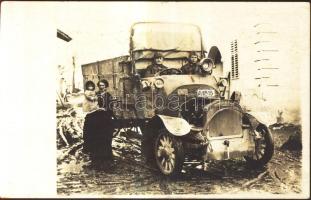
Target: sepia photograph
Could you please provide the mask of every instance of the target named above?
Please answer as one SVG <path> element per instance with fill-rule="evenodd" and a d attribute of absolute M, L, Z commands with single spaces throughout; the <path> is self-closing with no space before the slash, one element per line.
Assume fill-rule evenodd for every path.
<path fill-rule="evenodd" d="M 1 150 L 8 165 L 1 166 L 0 197 L 60 197 L 137 198 L 239 198 L 247 199 L 284 198 L 310 199 L 310 35 L 310 4 L 305 2 L 135 2 L 105 2 L 66 1 L 62 2 L 1 2 L 1 66 L 5 70 L 0 92 L 14 98 L 3 98 L 4 111 L 11 114 L 3 118 L 5 133 Z M 13 90 L 6 86 L 14 81 Z M 18 115 L 22 118 L 21 122 L 14 117 Z"/>

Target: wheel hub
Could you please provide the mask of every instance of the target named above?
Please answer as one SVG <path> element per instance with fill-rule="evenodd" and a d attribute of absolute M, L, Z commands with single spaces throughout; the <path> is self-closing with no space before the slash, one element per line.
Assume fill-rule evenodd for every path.
<path fill-rule="evenodd" d="M 163 154 L 162 155 L 167 159 L 171 158 L 173 153 L 173 149 L 169 146 L 165 146 L 162 152 Z"/>
<path fill-rule="evenodd" d="M 160 157 L 164 157 L 166 159 L 171 159 L 169 158 L 173 157 L 174 154 L 173 153 L 174 149 L 170 146 L 166 144 L 167 145 L 159 146 L 158 155 Z"/>
<path fill-rule="evenodd" d="M 159 163 L 160 164 L 162 169 L 166 172 L 169 172 L 173 170 L 175 165 L 175 151 L 173 147 L 173 143 L 169 136 L 165 136 L 165 135 L 159 138 L 157 155 Z"/>

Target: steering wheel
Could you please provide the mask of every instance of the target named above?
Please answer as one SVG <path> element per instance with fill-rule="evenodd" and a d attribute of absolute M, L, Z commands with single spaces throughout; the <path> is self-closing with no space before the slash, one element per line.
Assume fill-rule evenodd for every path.
<path fill-rule="evenodd" d="M 157 75 L 161 75 L 159 76 L 166 75 L 176 74 L 180 74 L 183 72 L 179 69 L 173 68 L 167 68 L 169 69 L 165 69 L 157 73 Z"/>

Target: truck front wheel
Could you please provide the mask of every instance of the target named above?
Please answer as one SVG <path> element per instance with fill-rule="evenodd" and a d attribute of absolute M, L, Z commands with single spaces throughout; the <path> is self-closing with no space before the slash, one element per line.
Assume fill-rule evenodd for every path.
<path fill-rule="evenodd" d="M 155 158 L 157 166 L 161 172 L 165 175 L 170 176 L 175 176 L 179 174 L 181 172 L 184 160 L 184 152 L 182 143 L 179 138 L 170 134 L 166 129 L 161 129 L 163 130 L 160 130 L 158 135 L 155 141 Z"/>
<path fill-rule="evenodd" d="M 274 151 L 274 144 L 273 140 L 272 135 L 270 132 L 265 126 L 261 125 L 259 126 L 258 126 L 256 130 L 259 134 L 260 137 L 255 139 L 255 151 L 253 156 L 251 157 L 245 157 L 246 161 L 251 165 L 257 167 L 263 166 L 268 163 L 271 159 L 273 155 Z"/>

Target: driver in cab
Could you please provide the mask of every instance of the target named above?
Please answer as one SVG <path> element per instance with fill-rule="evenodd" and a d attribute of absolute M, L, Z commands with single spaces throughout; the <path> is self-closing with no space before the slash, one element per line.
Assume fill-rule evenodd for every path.
<path fill-rule="evenodd" d="M 202 72 L 202 70 L 199 64 L 199 58 L 197 54 L 195 53 L 197 52 L 190 52 L 189 58 L 188 59 L 188 63 L 182 66 L 180 69 L 182 72 L 182 74 L 201 74 Z"/>
<path fill-rule="evenodd" d="M 146 70 L 144 78 L 145 77 L 151 77 L 155 75 L 157 73 L 162 71 L 169 68 L 167 68 L 167 67 L 162 64 L 164 58 L 162 54 L 158 52 L 157 51 L 154 55 L 153 59 L 154 59 L 152 64 L 147 67 Z"/>

